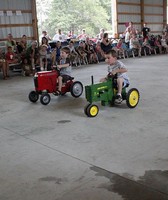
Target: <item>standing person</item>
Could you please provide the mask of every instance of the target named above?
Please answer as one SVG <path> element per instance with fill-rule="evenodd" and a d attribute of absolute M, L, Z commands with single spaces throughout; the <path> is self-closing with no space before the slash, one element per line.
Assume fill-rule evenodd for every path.
<path fill-rule="evenodd" d="M 59 41 L 57 41 L 55 45 L 55 47 L 52 51 L 51 53 L 52 65 L 57 65 L 58 64 L 60 60 L 60 56 L 61 52 L 60 53 L 61 47 L 61 42 Z"/>
<path fill-rule="evenodd" d="M 48 41 L 51 41 L 52 40 L 50 36 L 48 34 L 46 30 L 44 30 L 43 32 L 42 30 L 42 35 L 40 37 L 40 41 L 41 41 L 43 37 L 47 38 Z"/>
<path fill-rule="evenodd" d="M 85 40 L 87 36 L 85 29 L 83 29 L 81 34 L 77 36 L 77 39 L 85 41 Z"/>
<path fill-rule="evenodd" d="M 97 37 L 100 41 L 102 39 L 105 32 L 106 31 L 102 28 L 101 27 L 99 34 L 98 33 Z"/>
<path fill-rule="evenodd" d="M 56 95 L 61 95 L 62 84 L 65 82 L 66 82 L 71 79 L 71 68 L 69 56 L 70 55 L 70 51 L 69 47 L 65 47 L 61 48 L 61 57 L 60 62 L 57 66 L 58 69 L 60 69 L 60 75 L 58 77 L 58 90 L 56 91 Z"/>
<path fill-rule="evenodd" d="M 117 54 L 115 50 L 109 50 L 105 55 L 105 60 L 108 65 L 108 75 L 100 80 L 100 82 L 105 82 L 108 78 L 110 76 L 116 76 L 117 80 L 117 93 L 115 102 L 119 104 L 122 102 L 122 97 L 121 92 L 122 94 L 122 88 L 129 84 L 129 79 L 126 72 L 127 72 L 126 66 L 120 61 L 117 60 Z"/>
<path fill-rule="evenodd" d="M 53 39 L 54 41 L 58 41 L 62 42 L 66 41 L 66 36 L 62 33 L 61 29 L 58 29 L 58 32 L 54 35 Z"/>
<path fill-rule="evenodd" d="M 127 49 L 129 49 L 129 45 L 131 36 L 130 32 L 130 28 L 129 27 L 126 31 L 125 36 L 125 42 Z"/>
<path fill-rule="evenodd" d="M 75 36 L 74 30 L 70 30 L 72 31 L 69 31 L 67 35 L 67 39 L 76 39 L 76 34 Z"/>
<path fill-rule="evenodd" d="M 45 44 L 44 44 L 40 47 L 39 54 L 40 67 L 41 71 L 48 69 L 47 68 L 47 50 L 48 46 Z"/>
<path fill-rule="evenodd" d="M 130 22 L 129 23 L 124 33 L 125 34 L 126 33 L 129 28 L 130 30 L 130 34 L 136 34 L 136 30 L 134 26 L 132 21 Z"/>
<path fill-rule="evenodd" d="M 144 41 L 146 37 L 148 39 L 149 38 L 150 28 L 147 27 L 147 23 L 144 23 L 142 30 L 143 39 Z"/>

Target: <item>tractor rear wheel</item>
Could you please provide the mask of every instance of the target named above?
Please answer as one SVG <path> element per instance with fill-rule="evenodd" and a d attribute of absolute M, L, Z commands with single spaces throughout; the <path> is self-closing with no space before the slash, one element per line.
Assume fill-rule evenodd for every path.
<path fill-rule="evenodd" d="M 139 102 L 140 96 L 139 91 L 135 88 L 133 88 L 129 90 L 126 96 L 126 103 L 129 108 L 135 108 Z"/>
<path fill-rule="evenodd" d="M 50 95 L 47 93 L 43 93 L 40 98 L 40 100 L 41 104 L 46 105 L 50 103 L 50 99 L 51 99 Z"/>
<path fill-rule="evenodd" d="M 70 91 L 72 96 L 76 98 L 77 98 L 82 95 L 83 91 L 83 84 L 81 82 L 77 81 L 73 82 L 73 84 L 71 86 Z"/>

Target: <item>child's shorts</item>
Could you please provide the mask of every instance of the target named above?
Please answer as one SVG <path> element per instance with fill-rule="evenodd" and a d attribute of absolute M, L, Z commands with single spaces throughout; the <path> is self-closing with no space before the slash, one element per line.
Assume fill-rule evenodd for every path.
<path fill-rule="evenodd" d="M 130 84 L 128 80 L 129 79 L 123 79 L 123 88 L 129 85 Z"/>
<path fill-rule="evenodd" d="M 122 74 L 118 77 L 119 79 L 119 77 L 123 78 L 123 88 L 126 87 L 130 84 L 128 76 L 124 73 Z"/>

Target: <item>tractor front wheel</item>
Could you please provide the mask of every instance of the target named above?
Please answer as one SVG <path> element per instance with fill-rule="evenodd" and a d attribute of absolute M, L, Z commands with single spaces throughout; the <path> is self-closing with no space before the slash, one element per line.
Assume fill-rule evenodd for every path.
<path fill-rule="evenodd" d="M 40 98 L 40 100 L 41 104 L 46 105 L 50 103 L 50 99 L 51 99 L 49 94 L 47 93 L 43 93 Z"/>
<path fill-rule="evenodd" d="M 85 108 L 84 113 L 85 111 L 85 114 L 89 117 L 93 117 L 97 116 L 97 115 L 99 111 L 99 109 L 97 105 L 93 104 L 88 104 Z"/>

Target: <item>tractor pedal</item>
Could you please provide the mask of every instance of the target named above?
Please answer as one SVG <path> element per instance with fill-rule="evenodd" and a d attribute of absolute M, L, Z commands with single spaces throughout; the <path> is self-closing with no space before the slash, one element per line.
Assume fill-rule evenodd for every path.
<path fill-rule="evenodd" d="M 115 101 L 116 104 L 121 104 L 121 103 L 123 100 L 121 95 L 117 95 Z"/>

